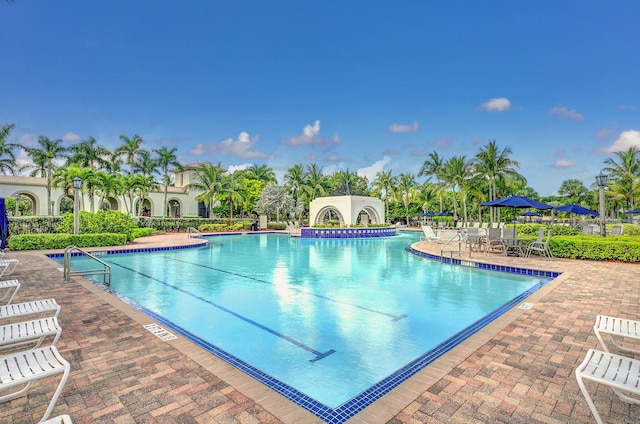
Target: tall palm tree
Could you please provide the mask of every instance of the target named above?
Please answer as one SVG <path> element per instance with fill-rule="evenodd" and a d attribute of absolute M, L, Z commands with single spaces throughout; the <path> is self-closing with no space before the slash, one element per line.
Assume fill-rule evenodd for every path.
<path fill-rule="evenodd" d="M 233 173 L 223 175 L 221 180 L 219 192 L 217 193 L 217 197 L 221 202 L 225 202 L 229 207 L 230 218 L 233 219 L 233 207 L 234 203 L 238 203 L 244 200 L 246 191 L 240 180 L 240 174 Z"/>
<path fill-rule="evenodd" d="M 466 156 L 451 157 L 445 164 L 443 177 L 453 192 L 454 215 L 454 219 L 458 219 L 457 210 L 457 188 L 461 195 L 461 198 L 463 202 L 463 212 L 464 222 L 468 222 L 466 203 L 466 186 L 467 182 L 471 177 L 471 168 L 470 163 L 466 158 Z"/>
<path fill-rule="evenodd" d="M 33 164 L 26 167 L 33 169 L 31 176 L 37 176 L 38 174 L 46 178 L 48 215 L 53 215 L 51 200 L 51 182 L 54 170 L 57 168 L 55 161 L 66 157 L 68 149 L 61 145 L 62 139 L 52 140 L 41 135 L 38 139 L 39 147 L 29 147 L 25 148 L 26 153 L 31 157 Z"/>
<path fill-rule="evenodd" d="M 439 212 L 443 212 L 443 198 L 444 186 L 442 182 L 442 178 L 444 170 L 444 159 L 440 157 L 435 150 L 428 155 L 429 159 L 424 162 L 419 171 L 418 176 L 426 176 L 428 181 L 430 181 L 431 177 L 435 177 L 436 181 L 435 185 L 438 190 L 438 195 L 440 206 Z"/>
<path fill-rule="evenodd" d="M 272 184 L 277 184 L 277 179 L 275 173 L 273 169 L 264 164 L 261 165 L 253 164 L 248 168 L 246 170 L 248 175 L 252 178 L 256 179 L 265 183 L 265 185 Z"/>
<path fill-rule="evenodd" d="M 17 166 L 16 159 L 13 150 L 18 147 L 23 147 L 17 144 L 9 143 L 8 144 L 7 139 L 11 131 L 15 128 L 15 124 L 0 125 L 0 171 L 7 176 L 7 172 L 14 176 Z"/>
<path fill-rule="evenodd" d="M 374 190 L 374 194 L 378 196 L 383 196 L 385 203 L 385 215 L 387 222 L 389 215 L 389 199 L 397 183 L 397 179 L 392 176 L 392 171 L 391 170 L 387 171 L 381 171 L 377 172 L 374 180 L 372 183 Z"/>
<path fill-rule="evenodd" d="M 129 174 L 133 176 L 136 159 L 140 157 L 140 156 L 149 155 L 149 152 L 141 147 L 143 140 L 140 136 L 136 134 L 131 139 L 121 134 L 120 138 L 123 142 L 123 145 L 118 146 L 114 151 L 114 154 L 118 156 L 124 156 L 127 164 L 129 165 Z"/>
<path fill-rule="evenodd" d="M 525 178 L 514 169 L 520 167 L 519 163 L 509 157 L 512 152 L 510 148 L 506 147 L 500 151 L 495 140 L 491 140 L 487 145 L 483 146 L 473 160 L 474 173 L 487 179 L 488 185 L 488 200 L 494 200 L 497 196 L 497 186 L 496 181 L 500 179 L 504 180 L 508 183 L 511 180 L 518 180 L 526 182 Z M 494 223 L 494 208 L 490 208 L 490 221 Z"/>
<path fill-rule="evenodd" d="M 629 210 L 634 210 L 634 187 L 637 183 L 637 179 L 640 174 L 640 151 L 637 147 L 633 146 L 626 151 L 614 152 L 619 161 L 617 161 L 613 158 L 606 159 L 604 163 L 608 165 L 604 170 L 610 173 L 613 178 L 622 185 L 626 187 L 626 196 L 628 204 L 627 206 Z M 630 221 L 633 217 L 629 215 Z"/>
<path fill-rule="evenodd" d="M 398 183 L 397 181 L 396 189 L 400 196 L 402 200 L 405 207 L 406 217 L 406 222 L 408 226 L 410 224 L 409 209 L 409 204 L 413 201 L 417 194 L 417 184 L 414 175 L 409 173 L 401 173 L 398 177 Z"/>
<path fill-rule="evenodd" d="M 185 187 L 188 189 L 202 192 L 196 196 L 196 200 L 203 202 L 208 209 L 208 214 L 211 218 L 213 209 L 216 199 L 221 187 L 221 182 L 222 176 L 225 172 L 221 167 L 219 162 L 217 166 L 210 163 L 199 164 L 199 167 L 194 170 L 194 180 Z"/>
<path fill-rule="evenodd" d="M 81 167 L 89 167 L 95 169 L 102 169 L 106 168 L 111 154 L 110 150 L 103 146 L 95 144 L 98 142 L 93 137 L 89 137 L 88 139 L 76 145 L 70 147 L 70 154 L 68 158 L 68 163 L 74 163 Z"/>
<path fill-rule="evenodd" d="M 304 192 L 309 192 L 309 187 L 307 184 L 306 175 L 302 164 L 296 164 L 288 170 L 284 177 L 286 187 L 291 191 L 296 202 L 296 208 L 299 209 L 301 204 L 301 198 Z M 300 209 L 298 218 L 299 222 L 301 219 L 302 211 Z"/>
<path fill-rule="evenodd" d="M 158 155 L 156 163 L 160 167 L 163 174 L 164 190 L 164 216 L 166 216 L 168 208 L 167 200 L 168 194 L 168 186 L 170 182 L 169 173 L 169 167 L 175 167 L 182 171 L 183 167 L 178 161 L 176 153 L 177 149 L 173 148 L 169 150 L 167 147 L 163 147 L 158 150 L 152 151 Z"/>
<path fill-rule="evenodd" d="M 323 196 L 326 194 L 328 186 L 328 180 L 326 176 L 322 172 L 322 168 L 313 162 L 312 164 L 306 166 L 307 179 L 307 183 L 310 189 L 310 201 L 316 200 L 316 197 Z"/>

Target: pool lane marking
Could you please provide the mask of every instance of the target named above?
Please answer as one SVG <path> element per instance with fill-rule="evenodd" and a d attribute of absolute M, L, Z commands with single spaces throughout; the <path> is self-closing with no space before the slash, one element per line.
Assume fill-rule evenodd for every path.
<path fill-rule="evenodd" d="M 180 292 L 211 305 L 246 322 L 270 333 L 299 347 L 317 356 L 308 361 L 315 362 L 328 356 L 336 352 L 332 349 L 325 352 L 321 352 L 298 341 L 274 330 L 249 318 L 239 314 L 223 306 L 168 283 L 154 277 L 117 263 L 110 261 L 106 261 L 122 268 L 169 287 Z"/>
<path fill-rule="evenodd" d="M 326 296 L 318 294 L 292 287 L 287 289 L 294 291 L 316 297 L 336 303 L 345 305 L 368 311 L 374 313 L 390 317 L 392 318 L 392 322 L 396 322 L 407 317 L 407 314 L 396 315 L 382 311 L 359 305 L 343 301 Z M 191 265 L 205 268 L 250 280 L 269 285 L 273 285 L 273 283 L 250 276 L 231 271 L 229 271 L 201 264 L 187 261 L 168 256 L 164 256 L 169 259 Z"/>

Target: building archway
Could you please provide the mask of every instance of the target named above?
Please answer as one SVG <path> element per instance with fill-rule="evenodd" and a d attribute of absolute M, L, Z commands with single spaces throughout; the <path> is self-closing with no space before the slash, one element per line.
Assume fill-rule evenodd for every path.
<path fill-rule="evenodd" d="M 340 222 L 340 226 L 353 226 L 360 223 L 365 226 L 369 224 L 381 224 L 385 222 L 384 202 L 377 198 L 366 196 L 329 196 L 315 199 L 310 204 L 310 225 L 321 224 L 326 219 L 327 213 L 335 213 L 339 218 Z"/>

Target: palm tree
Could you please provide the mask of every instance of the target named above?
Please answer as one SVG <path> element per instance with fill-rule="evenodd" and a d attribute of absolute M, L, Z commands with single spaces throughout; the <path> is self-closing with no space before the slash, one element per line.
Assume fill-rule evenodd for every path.
<path fill-rule="evenodd" d="M 389 209 L 389 199 L 397 183 L 396 178 L 392 176 L 392 170 L 388 171 L 379 171 L 376 175 L 372 185 L 374 189 L 374 194 L 378 196 L 382 195 L 385 202 L 385 216 L 388 223 Z"/>
<path fill-rule="evenodd" d="M 261 165 L 253 164 L 249 168 L 245 169 L 250 177 L 256 179 L 265 183 L 265 185 L 272 184 L 277 184 L 277 179 L 275 173 L 272 168 L 271 168 L 266 165 Z"/>
<path fill-rule="evenodd" d="M 73 146 L 69 149 L 71 153 L 68 159 L 68 163 L 74 163 L 81 167 L 89 167 L 95 169 L 103 169 L 107 167 L 109 161 L 108 159 L 111 153 L 106 147 L 100 145 L 96 145 L 97 141 L 93 137 L 89 137 L 88 139 L 78 144 Z"/>
<path fill-rule="evenodd" d="M 588 190 L 580 180 L 576 179 L 570 179 L 562 182 L 561 186 L 558 190 L 558 194 L 561 196 L 566 196 L 568 203 L 578 204 L 582 203 L 582 198 L 587 194 Z"/>
<path fill-rule="evenodd" d="M 307 175 L 307 183 L 310 189 L 310 201 L 316 200 L 316 197 L 325 195 L 327 191 L 328 184 L 328 180 L 325 175 L 322 174 L 322 169 L 317 164 L 313 163 L 309 165 L 308 164 L 306 169 Z"/>
<path fill-rule="evenodd" d="M 96 172 L 96 193 L 102 197 L 98 207 L 102 208 L 103 203 L 109 198 L 118 196 L 124 194 L 124 178 L 121 174 L 115 173 Z"/>
<path fill-rule="evenodd" d="M 296 164 L 288 170 L 284 177 L 285 181 L 285 184 L 288 188 L 293 194 L 293 196 L 296 201 L 296 208 L 299 208 L 301 204 L 301 197 L 304 192 L 309 192 L 309 186 L 307 185 L 306 176 L 303 165 L 299 164 Z M 300 222 L 302 211 L 300 210 L 298 218 Z"/>
<path fill-rule="evenodd" d="M 430 157 L 423 164 L 419 171 L 418 176 L 426 176 L 429 182 L 432 176 L 436 178 L 436 187 L 438 190 L 438 195 L 440 206 L 439 212 L 443 212 L 443 196 L 444 186 L 442 183 L 442 178 L 444 170 L 444 159 L 440 157 L 436 151 L 434 151 L 428 155 Z"/>
<path fill-rule="evenodd" d="M 464 156 L 450 158 L 445 164 L 443 177 L 453 192 L 454 215 L 454 219 L 458 219 L 457 210 L 457 193 L 456 188 L 458 188 L 461 194 L 461 198 L 463 202 L 463 212 L 464 222 L 468 222 L 466 203 L 466 186 L 467 180 L 471 178 L 471 167 L 465 156 Z"/>
<path fill-rule="evenodd" d="M 141 147 L 143 140 L 140 136 L 136 134 L 131 139 L 121 134 L 120 138 L 124 144 L 118 147 L 114 151 L 114 155 L 119 156 L 125 156 L 126 161 L 129 165 L 130 175 L 133 175 L 134 171 L 134 165 L 138 157 L 150 154 L 146 150 Z"/>
<path fill-rule="evenodd" d="M 170 182 L 169 173 L 169 167 L 175 167 L 181 170 L 183 169 L 182 165 L 177 161 L 176 153 L 177 149 L 173 147 L 170 151 L 167 147 L 162 147 L 161 149 L 152 151 L 158 154 L 158 157 L 156 163 L 161 169 L 163 174 L 164 190 L 164 216 L 166 216 L 168 208 L 167 200 L 168 194 L 168 186 Z"/>
<path fill-rule="evenodd" d="M 233 204 L 244 201 L 245 195 L 245 189 L 240 180 L 241 174 L 232 173 L 223 175 L 221 181 L 219 191 L 217 194 L 217 198 L 221 201 L 226 203 L 229 207 L 230 218 L 233 219 Z"/>
<path fill-rule="evenodd" d="M 24 149 L 32 159 L 34 165 L 28 165 L 27 168 L 36 168 L 32 171 L 31 176 L 37 176 L 38 174 L 46 178 L 47 192 L 48 214 L 53 215 L 51 200 L 51 180 L 53 175 L 53 171 L 57 168 L 55 161 L 59 159 L 67 157 L 66 153 L 68 149 L 62 146 L 62 139 L 52 140 L 41 135 L 38 139 L 39 148 L 35 147 L 28 147 Z"/>
<path fill-rule="evenodd" d="M 17 144 L 8 143 L 7 139 L 11 131 L 15 128 L 15 124 L 0 125 L 0 170 L 5 176 L 8 171 L 11 175 L 15 175 L 15 169 L 17 166 L 16 159 L 13 150 L 17 147 L 23 147 Z"/>
<path fill-rule="evenodd" d="M 81 192 L 88 193 L 90 198 L 92 212 L 94 211 L 93 206 L 93 196 L 95 191 L 96 173 L 92 168 L 86 167 L 80 167 L 76 164 L 71 164 L 69 165 L 61 166 L 54 171 L 52 177 L 52 188 L 62 188 L 69 199 L 74 199 L 75 193 L 73 186 L 73 181 L 76 177 L 82 180 Z M 80 209 L 84 209 L 84 205 L 82 205 Z M 81 196 L 79 200 L 84 200 Z"/>
<path fill-rule="evenodd" d="M 488 200 L 493 200 L 497 198 L 497 180 L 504 180 L 508 183 L 511 180 L 518 180 L 526 182 L 526 179 L 514 169 L 519 167 L 519 162 L 509 158 L 512 152 L 510 148 L 499 149 L 495 140 L 491 140 L 487 145 L 483 146 L 473 160 L 474 173 L 486 178 L 488 182 Z M 494 208 L 490 208 L 490 221 L 494 223 Z"/>
<path fill-rule="evenodd" d="M 613 158 L 606 159 L 604 163 L 608 166 L 604 169 L 611 174 L 614 179 L 622 185 L 626 187 L 627 206 L 629 210 L 634 210 L 634 187 L 637 178 L 640 174 L 640 151 L 637 147 L 633 146 L 626 151 L 614 152 L 620 161 L 617 161 Z M 632 215 L 629 215 L 629 219 L 632 220 Z"/>
<path fill-rule="evenodd" d="M 194 181 L 188 184 L 186 188 L 191 190 L 191 189 L 202 192 L 195 199 L 203 202 L 208 209 L 208 214 L 210 218 L 212 216 L 213 206 L 221 187 L 221 181 L 224 171 L 219 162 L 217 166 L 210 163 L 204 163 L 195 169 Z"/>
<path fill-rule="evenodd" d="M 414 175 L 409 173 L 401 173 L 398 178 L 396 189 L 400 196 L 402 200 L 405 207 L 406 215 L 406 222 L 408 226 L 410 224 L 409 209 L 409 205 L 417 195 L 417 190 L 416 188 L 417 184 Z"/>

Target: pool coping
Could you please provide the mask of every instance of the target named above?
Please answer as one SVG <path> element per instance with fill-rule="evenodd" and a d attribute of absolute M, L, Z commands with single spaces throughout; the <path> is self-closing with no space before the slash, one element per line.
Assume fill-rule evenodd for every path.
<path fill-rule="evenodd" d="M 463 340 L 455 343 L 455 347 L 449 349 L 434 360 L 428 359 L 428 363 L 419 370 L 391 389 L 378 396 L 363 409 L 359 406 L 356 411 L 339 412 L 336 419 L 322 422 L 340 423 L 345 422 L 368 422 L 390 419 L 427 388 L 443 377 L 456 365 L 489 340 L 525 310 L 516 308 L 517 303 L 526 298 L 528 304 L 545 295 L 571 274 L 566 272 L 540 271 L 527 268 L 488 264 L 484 261 L 454 259 L 449 263 L 518 274 L 542 276 L 553 279 L 545 283 L 534 292 L 514 301 L 509 307 L 490 320 L 491 322 Z M 188 339 L 182 334 L 186 338 L 167 341 L 186 355 L 216 375 L 220 376 L 221 365 L 213 363 L 202 355 L 210 356 L 222 362 L 226 380 L 240 391 L 258 402 L 275 416 L 287 423 L 319 422 L 320 418 L 264 384 L 244 371 L 237 369 L 224 360 L 214 356 L 211 352 Z M 154 319 L 153 314 L 148 314 L 105 290 L 102 286 L 83 279 L 76 279 L 91 287 L 95 294 L 101 293 L 102 298 L 143 325 Z M 150 251 L 161 251 L 204 246 L 199 244 L 186 246 L 170 246 L 139 248 L 126 247 L 113 250 L 95 250 L 101 254 L 130 253 Z M 419 250 L 420 242 L 404 249 L 410 253 L 433 260 L 441 260 L 440 256 Z M 363 392 L 375 391 L 380 382 Z M 394 373 L 391 377 L 405 373 L 406 365 L 401 371 Z M 50 253 L 47 257 L 60 257 L 61 253 Z M 155 318 L 162 325 L 168 325 L 160 317 Z M 227 379 L 239 380 L 234 384 Z M 276 409 L 271 409 L 268 405 L 274 405 Z M 422 355 L 411 363 L 426 356 Z M 234 370 L 242 375 L 234 375 Z M 232 367 L 230 371 L 224 365 Z M 331 411 L 338 411 L 340 407 Z"/>

